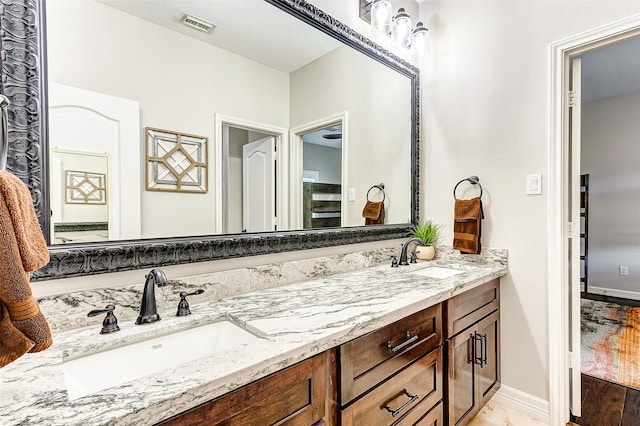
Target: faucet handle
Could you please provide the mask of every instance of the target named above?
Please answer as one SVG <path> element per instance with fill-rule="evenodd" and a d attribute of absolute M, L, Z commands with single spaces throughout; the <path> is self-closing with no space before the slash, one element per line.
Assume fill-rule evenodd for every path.
<path fill-rule="evenodd" d="M 190 292 L 183 291 L 179 293 L 180 299 L 176 316 L 186 316 L 191 314 L 188 301 L 186 299 L 187 296 L 198 295 L 204 293 L 204 289 L 199 289 L 194 291 L 189 293 Z"/>
<path fill-rule="evenodd" d="M 397 257 L 396 255 L 392 255 L 391 258 L 392 261 L 391 266 L 393 268 L 397 268 L 398 266 L 398 262 Z"/>
<path fill-rule="evenodd" d="M 410 263 L 414 264 L 417 263 L 417 255 L 415 251 L 412 251 L 410 257 Z"/>
<path fill-rule="evenodd" d="M 117 323 L 117 319 L 113 313 L 116 305 L 110 304 L 103 309 L 96 309 L 91 311 L 86 315 L 89 317 L 97 316 L 103 313 L 107 313 L 103 321 L 102 328 L 99 334 L 106 334 L 119 331 L 120 329 Z"/>

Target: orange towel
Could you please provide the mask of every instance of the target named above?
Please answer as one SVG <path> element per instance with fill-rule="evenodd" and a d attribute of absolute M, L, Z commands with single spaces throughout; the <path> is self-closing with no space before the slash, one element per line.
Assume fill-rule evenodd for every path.
<path fill-rule="evenodd" d="M 28 352 L 37 352 L 48 348 L 52 343 L 50 328 L 35 299 L 32 295 L 29 280 L 29 273 L 47 264 L 49 260 L 49 252 L 37 219 L 28 187 L 18 178 L 6 171 L 0 171 L 0 368 Z"/>
<path fill-rule="evenodd" d="M 481 222 L 484 216 L 481 199 L 478 197 L 468 200 L 464 200 L 456 199 L 454 209 L 454 231 L 453 248 L 464 253 L 477 254 L 481 253 Z"/>
<path fill-rule="evenodd" d="M 382 224 L 384 223 L 385 211 L 383 202 L 379 202 L 367 201 L 363 210 L 362 216 L 365 218 L 365 225 Z"/>

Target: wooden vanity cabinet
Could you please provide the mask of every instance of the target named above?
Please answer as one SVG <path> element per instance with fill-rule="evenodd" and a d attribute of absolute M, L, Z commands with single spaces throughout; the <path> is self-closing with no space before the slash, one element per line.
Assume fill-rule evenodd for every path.
<path fill-rule="evenodd" d="M 445 417 L 449 426 L 457 426 L 466 425 L 479 411 L 500 387 L 500 338 L 499 279 L 495 279 L 474 289 L 446 301 L 444 310 L 446 327 L 445 352 L 447 372 L 445 383 L 445 399 L 448 409 Z"/>
<path fill-rule="evenodd" d="M 236 390 L 164 421 L 159 424 L 176 426 L 199 425 L 250 426 L 278 425 L 297 426 L 324 425 L 330 426 L 335 424 L 336 412 L 335 408 L 336 392 L 335 382 L 336 370 L 335 348 L 327 351 Z"/>
<path fill-rule="evenodd" d="M 179 426 L 196 425 L 260 426 L 267 425 L 314 426 L 324 425 L 359 426 L 459 426 L 466 425 L 500 387 L 500 311 L 499 278 L 428 308 L 245 386 L 160 423 Z"/>
<path fill-rule="evenodd" d="M 442 425 L 442 316 L 441 305 L 438 304 L 342 345 L 338 348 L 340 380 L 339 400 L 341 405 L 340 415 L 341 425 L 346 426 L 356 425 L 369 426 L 433 424 Z"/>

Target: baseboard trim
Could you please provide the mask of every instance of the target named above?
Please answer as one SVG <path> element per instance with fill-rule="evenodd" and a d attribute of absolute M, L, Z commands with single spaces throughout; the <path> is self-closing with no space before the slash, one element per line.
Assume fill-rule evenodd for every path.
<path fill-rule="evenodd" d="M 520 412 L 533 418 L 549 424 L 550 414 L 548 401 L 542 399 L 502 384 L 499 390 L 492 398 L 493 401 Z"/>
<path fill-rule="evenodd" d="M 588 287 L 589 293 L 597 294 L 601 295 L 614 297 L 635 300 L 640 300 L 640 292 L 634 291 L 622 290 L 600 287 L 594 287 L 590 285 Z"/>

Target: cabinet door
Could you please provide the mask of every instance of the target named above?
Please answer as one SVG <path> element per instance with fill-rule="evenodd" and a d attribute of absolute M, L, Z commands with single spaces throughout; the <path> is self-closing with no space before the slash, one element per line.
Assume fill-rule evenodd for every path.
<path fill-rule="evenodd" d="M 486 316 L 499 309 L 500 303 L 500 283 L 499 279 L 495 279 L 472 289 L 467 291 L 450 299 L 445 303 L 444 314 L 445 319 L 444 324 L 446 338 L 451 337 L 460 332 L 468 327 L 472 326 Z"/>
<path fill-rule="evenodd" d="M 477 404 L 476 397 L 476 384 L 474 363 L 473 361 L 475 353 L 474 348 L 474 343 L 475 327 L 472 327 L 452 338 L 446 340 L 448 372 L 448 424 L 451 426 L 458 425 L 468 417 L 473 411 Z"/>
<path fill-rule="evenodd" d="M 496 312 L 479 322 L 477 326 L 477 338 L 481 339 L 482 343 L 478 346 L 482 352 L 480 355 L 481 363 L 477 365 L 478 397 L 481 407 L 492 397 L 499 387 L 500 377 L 500 354 L 499 311 Z"/>

